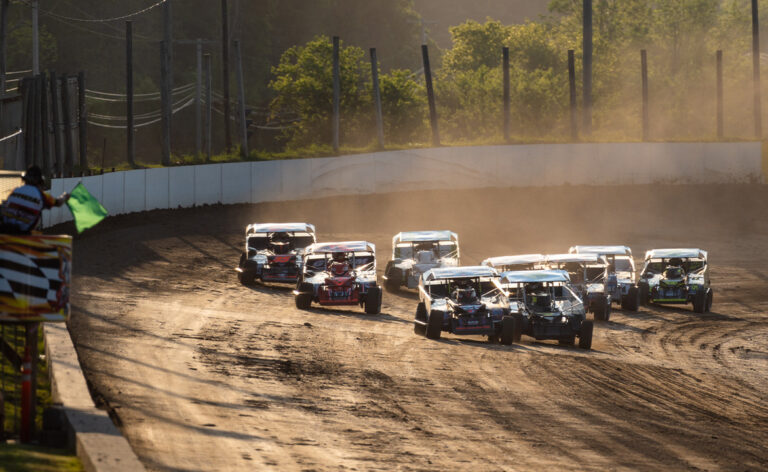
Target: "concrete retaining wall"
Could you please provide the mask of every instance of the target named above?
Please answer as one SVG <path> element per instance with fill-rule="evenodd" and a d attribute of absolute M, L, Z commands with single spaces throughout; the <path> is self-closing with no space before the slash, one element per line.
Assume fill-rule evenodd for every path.
<path fill-rule="evenodd" d="M 423 189 L 577 185 L 623 185 L 661 183 L 727 183 L 764 181 L 761 142 L 742 143 L 659 143 L 553 144 L 441 148 L 395 151 L 327 158 L 218 164 L 126 171 L 82 178 L 54 179 L 51 187 L 54 195 L 71 190 L 80 180 L 102 202 L 111 215 L 216 203 L 230 204 L 303 199 L 348 194 L 383 193 Z M 45 213 L 44 225 L 48 226 L 71 220 L 71 215 L 65 207 Z"/>

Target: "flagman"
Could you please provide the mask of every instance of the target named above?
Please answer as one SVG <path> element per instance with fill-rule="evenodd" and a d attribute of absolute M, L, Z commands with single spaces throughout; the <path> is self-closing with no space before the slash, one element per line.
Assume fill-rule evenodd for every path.
<path fill-rule="evenodd" d="M 56 199 L 44 191 L 44 180 L 41 168 L 33 164 L 22 175 L 23 185 L 14 189 L 8 198 L 0 204 L 0 217 L 2 221 L 0 225 L 0 233 L 9 234 L 29 234 L 34 230 L 36 230 L 41 219 L 43 209 L 47 209 L 64 204 L 70 197 L 69 193 L 64 193 Z"/>

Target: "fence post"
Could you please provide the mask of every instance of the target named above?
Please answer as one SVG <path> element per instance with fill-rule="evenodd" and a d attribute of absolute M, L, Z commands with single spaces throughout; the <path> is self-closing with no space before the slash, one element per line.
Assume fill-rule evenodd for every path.
<path fill-rule="evenodd" d="M 196 158 L 200 158 L 202 151 L 202 40 L 198 38 L 196 41 L 196 73 L 195 96 L 195 109 L 196 131 L 195 144 Z"/>
<path fill-rule="evenodd" d="M 370 48 L 371 69 L 372 75 L 373 96 L 374 102 L 374 109 L 376 120 L 378 146 L 379 150 L 384 148 L 384 131 L 382 106 L 379 80 L 378 73 L 378 64 L 376 50 L 375 48 Z"/>
<path fill-rule="evenodd" d="M 241 45 L 240 41 L 236 40 L 234 43 L 237 63 L 238 96 L 239 96 L 239 116 L 241 140 L 241 155 L 243 159 L 247 159 L 249 154 L 248 147 L 248 142 L 246 116 L 246 107 L 244 87 L 244 81 L 242 64 Z"/>
<path fill-rule="evenodd" d="M 333 94 L 332 135 L 332 144 L 334 153 L 338 154 L 339 150 L 340 116 L 340 56 L 340 42 L 338 36 L 334 36 L 332 40 L 333 42 L 332 62 L 333 88 Z"/>
<path fill-rule="evenodd" d="M 592 81 L 593 45 L 592 0 L 583 0 L 583 134 L 590 137 L 592 133 Z"/>
<path fill-rule="evenodd" d="M 438 125 L 438 120 L 435 101 L 432 79 L 429 57 L 428 48 L 427 44 L 422 44 L 422 52 L 424 72 L 427 92 L 431 126 L 432 132 L 432 146 L 440 146 L 440 139 Z"/>
<path fill-rule="evenodd" d="M 762 123 L 760 80 L 760 56 L 759 31 L 758 0 L 752 0 L 752 29 L 753 63 L 753 87 L 754 95 L 753 99 L 754 113 L 754 130 L 756 138 L 761 139 L 762 135 Z"/>
<path fill-rule="evenodd" d="M 503 131 L 504 141 L 509 144 L 510 140 L 510 78 L 509 47 L 502 47 L 502 53 L 503 59 L 502 63 L 503 73 Z"/>
<path fill-rule="evenodd" d="M 647 53 L 644 48 L 641 52 L 641 65 L 642 87 L 642 137 L 643 141 L 648 141 L 649 137 L 649 108 L 648 85 L 647 58 Z"/>
<path fill-rule="evenodd" d="M 39 91 L 41 98 L 41 108 L 40 112 L 41 124 L 42 154 L 42 160 L 41 167 L 43 170 L 44 175 L 49 176 L 50 172 L 50 148 L 49 119 L 49 113 L 47 79 L 45 72 L 41 72 L 40 77 Z"/>
<path fill-rule="evenodd" d="M 19 83 L 19 89 L 23 98 L 23 112 L 22 119 L 23 127 L 24 149 L 23 161 L 19 162 L 17 157 L 16 169 L 24 169 L 30 166 L 34 161 L 34 83 L 33 78 L 25 77 Z"/>
<path fill-rule="evenodd" d="M 578 112 L 577 107 L 575 65 L 575 54 L 574 50 L 568 50 L 568 63 L 569 85 L 570 111 L 570 123 L 571 139 L 574 141 L 578 140 L 578 118 L 577 116 Z"/>
<path fill-rule="evenodd" d="M 167 55 L 168 53 L 168 46 L 165 41 L 161 41 L 161 107 L 162 147 L 162 164 L 165 166 L 170 166 L 171 146 L 171 127 L 170 123 L 172 111 L 172 91 L 168 85 L 169 78 L 168 61 Z"/>
<path fill-rule="evenodd" d="M 231 150 L 230 111 L 230 95 L 229 72 L 229 26 L 228 17 L 227 0 L 221 0 L 222 28 L 222 44 L 223 82 L 224 106 L 225 147 L 228 154 Z"/>
<path fill-rule="evenodd" d="M 126 131 L 127 135 L 126 152 L 126 156 L 128 163 L 132 168 L 136 167 L 135 160 L 135 138 L 134 115 L 134 99 L 132 45 L 132 21 L 126 21 L 126 91 Z"/>
<path fill-rule="evenodd" d="M 205 54 L 206 84 L 206 162 L 211 161 L 212 149 L 212 91 L 211 68 L 211 54 Z"/>
<path fill-rule="evenodd" d="M 79 149 L 80 167 L 84 170 L 89 168 L 87 156 L 87 113 L 85 93 L 85 74 L 83 70 L 78 73 L 78 114 L 79 122 L 78 126 L 79 136 Z"/>
<path fill-rule="evenodd" d="M 40 74 L 33 76 L 32 85 L 34 89 L 34 100 L 33 117 L 34 121 L 33 125 L 34 147 L 34 155 L 31 163 L 37 165 L 41 165 L 42 149 L 42 117 L 41 115 L 42 99 L 40 91 L 41 89 L 40 85 L 41 79 Z"/>
<path fill-rule="evenodd" d="M 71 175 L 73 171 L 73 158 L 74 152 L 73 148 L 72 131 L 71 112 L 69 92 L 69 77 L 64 74 L 61 78 L 62 109 L 64 125 L 65 159 L 65 164 L 64 166 L 66 174 Z"/>
<path fill-rule="evenodd" d="M 53 155 L 55 160 L 54 167 L 55 172 L 59 175 L 63 175 L 63 163 L 61 147 L 62 142 L 61 131 L 60 101 L 59 92 L 59 81 L 55 71 L 51 70 L 50 72 L 50 84 L 52 117 L 54 141 L 54 150 Z"/>
<path fill-rule="evenodd" d="M 716 68 L 717 100 L 717 135 L 718 139 L 722 139 L 724 135 L 724 121 L 723 116 L 724 112 L 723 99 L 723 57 L 722 50 L 718 50 L 716 53 Z"/>

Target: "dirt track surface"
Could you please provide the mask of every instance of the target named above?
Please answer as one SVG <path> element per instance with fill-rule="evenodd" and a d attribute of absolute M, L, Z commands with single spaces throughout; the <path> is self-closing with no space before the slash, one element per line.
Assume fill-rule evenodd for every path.
<path fill-rule="evenodd" d="M 768 205 L 768 188 L 747 186 L 711 186 L 518 189 L 418 193 L 166 211 L 110 219 L 75 242 L 75 281 L 70 328 L 94 395 L 109 410 L 148 469 L 168 471 L 232 470 L 469 470 L 473 471 L 561 469 L 592 470 L 768 470 Z M 417 301 L 415 292 L 385 293 L 381 315 L 366 315 L 358 308 L 296 310 L 289 287 L 239 286 L 234 270 L 242 248 L 244 226 L 251 222 L 309 221 L 317 226 L 319 240 L 367 239 L 377 244 L 380 271 L 388 260 L 392 235 L 401 230 L 452 229 L 460 234 L 463 264 L 473 264 L 488 256 L 533 252 L 564 252 L 572 244 L 629 244 L 639 260 L 646 249 L 657 247 L 701 247 L 709 250 L 715 296 L 712 314 L 696 315 L 689 307 L 643 308 L 637 313 L 614 311 L 610 322 L 596 325 L 592 352 L 529 339 L 511 347 L 489 344 L 479 337 L 447 336 L 436 342 L 414 335 L 411 322 Z"/>

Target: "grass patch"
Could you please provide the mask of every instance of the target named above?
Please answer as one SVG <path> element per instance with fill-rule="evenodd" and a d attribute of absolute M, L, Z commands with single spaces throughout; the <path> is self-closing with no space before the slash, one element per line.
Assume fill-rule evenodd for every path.
<path fill-rule="evenodd" d="M 82 465 L 77 457 L 64 450 L 46 448 L 36 446 L 13 444 L 0 444 L 0 472 L 24 472 L 28 471 L 41 472 L 79 472 L 84 470 Z"/>

